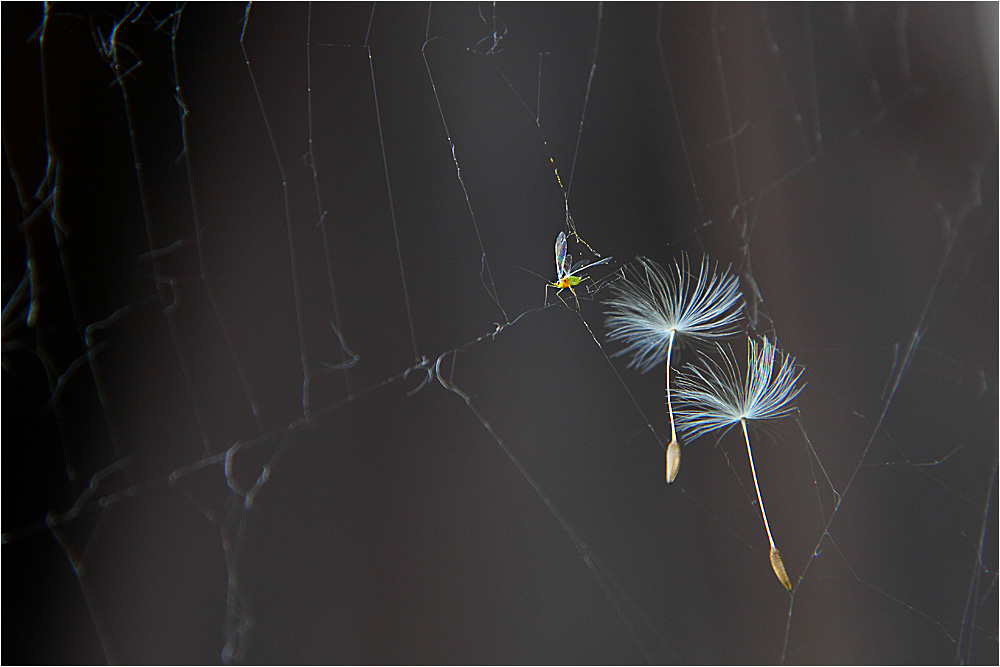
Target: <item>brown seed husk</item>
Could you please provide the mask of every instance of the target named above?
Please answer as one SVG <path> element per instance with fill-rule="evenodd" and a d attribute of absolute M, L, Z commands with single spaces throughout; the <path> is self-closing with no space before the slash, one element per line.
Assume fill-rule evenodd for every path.
<path fill-rule="evenodd" d="M 681 450 L 676 440 L 673 440 L 669 445 L 666 452 L 666 480 L 667 484 L 671 483 L 675 480 L 679 470 L 681 459 Z"/>
<path fill-rule="evenodd" d="M 776 548 L 772 547 L 770 551 L 770 559 L 773 570 L 779 580 L 787 590 L 791 590 L 791 583 L 786 572 L 782 559 L 779 552 Z"/>

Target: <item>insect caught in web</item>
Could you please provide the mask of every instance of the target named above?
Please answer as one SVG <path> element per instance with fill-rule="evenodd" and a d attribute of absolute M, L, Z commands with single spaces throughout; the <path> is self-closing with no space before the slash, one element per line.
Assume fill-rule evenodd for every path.
<path fill-rule="evenodd" d="M 607 257 L 588 264 L 583 260 L 579 261 L 576 265 L 572 265 L 572 256 L 567 254 L 567 237 L 565 232 L 561 231 L 556 238 L 555 247 L 555 256 L 557 277 L 555 281 L 546 284 L 546 304 L 548 295 L 548 289 L 553 287 L 557 290 L 556 295 L 562 300 L 560 293 L 565 289 L 569 289 L 573 295 L 579 310 L 579 299 L 573 288 L 589 277 L 577 275 L 582 271 L 608 262 L 613 258 Z"/>

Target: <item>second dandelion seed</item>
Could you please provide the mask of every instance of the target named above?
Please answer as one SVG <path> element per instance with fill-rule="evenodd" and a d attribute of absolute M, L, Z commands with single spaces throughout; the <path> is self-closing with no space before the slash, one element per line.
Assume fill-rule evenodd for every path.
<path fill-rule="evenodd" d="M 626 346 L 614 356 L 632 354 L 630 365 L 645 373 L 665 360 L 666 394 L 672 439 L 667 448 L 665 476 L 667 483 L 673 482 L 679 470 L 680 448 L 677 438 L 670 392 L 670 358 L 675 339 L 694 344 L 705 342 L 736 333 L 742 312 L 742 297 L 736 277 L 710 266 L 707 256 L 703 258 L 698 275 L 693 275 L 686 255 L 682 255 L 680 263 L 675 261 L 670 271 L 651 260 L 641 257 L 636 260 L 645 273 L 640 278 L 617 283 L 611 298 L 604 303 L 608 306 L 606 325 L 609 329 L 608 339 L 622 341 Z"/>
<path fill-rule="evenodd" d="M 776 576 L 787 589 L 791 590 L 791 584 L 770 530 L 756 474 L 747 426 L 748 421 L 768 420 L 785 416 L 796 409 L 792 402 L 803 387 L 797 384 L 803 370 L 795 367 L 794 357 L 777 353 L 777 371 L 775 371 L 776 347 L 765 338 L 762 343 L 752 339 L 748 340 L 748 368 L 744 379 L 732 357 L 724 352 L 722 365 L 710 360 L 706 367 L 688 365 L 677 381 L 678 424 L 683 434 L 691 440 L 714 430 L 722 429 L 723 433 L 738 424 L 742 427 L 759 505 L 770 546 L 770 562 Z"/>

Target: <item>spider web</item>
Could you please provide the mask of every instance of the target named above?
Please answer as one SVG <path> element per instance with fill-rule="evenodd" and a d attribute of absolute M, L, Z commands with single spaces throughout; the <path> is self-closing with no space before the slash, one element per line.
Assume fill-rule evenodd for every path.
<path fill-rule="evenodd" d="M 997 663 L 997 167 L 996 5 L 351 5 L 7 5 L 3 6 L 5 105 L 4 277 L 5 662 L 756 663 Z M 740 278 L 751 332 L 772 335 L 807 368 L 797 414 L 753 435 L 756 465 L 772 528 L 794 585 L 790 596 L 773 577 L 743 443 L 732 435 L 687 446 L 677 483 L 663 483 L 663 449 L 669 433 L 661 373 L 635 374 L 604 340 L 600 291 L 639 253 L 667 263 L 683 251 L 731 265 Z M 563 230 L 577 259 L 615 258 L 590 270 L 573 294 L 554 294 L 553 240 Z"/>

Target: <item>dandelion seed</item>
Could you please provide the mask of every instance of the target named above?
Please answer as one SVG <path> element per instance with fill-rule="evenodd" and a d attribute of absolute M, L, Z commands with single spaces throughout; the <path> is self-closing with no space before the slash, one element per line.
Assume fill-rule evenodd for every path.
<path fill-rule="evenodd" d="M 614 285 L 615 294 L 604 304 L 611 307 L 607 314 L 608 340 L 621 340 L 627 345 L 614 356 L 633 355 L 629 365 L 645 373 L 665 360 L 666 392 L 672 439 L 667 448 L 665 477 L 668 484 L 674 482 L 680 466 L 680 448 L 677 438 L 670 389 L 670 359 L 675 338 L 694 343 L 702 342 L 736 333 L 742 312 L 742 296 L 735 276 L 710 268 L 707 256 L 703 259 L 696 279 L 691 272 L 687 256 L 683 254 L 680 263 L 675 262 L 671 273 L 652 260 L 642 257 L 636 258 L 645 271 L 645 281 L 623 281 Z"/>
<path fill-rule="evenodd" d="M 780 418 L 796 410 L 792 402 L 803 387 L 796 384 L 804 369 L 796 369 L 794 357 L 779 354 L 778 370 L 774 373 L 776 352 L 776 347 L 765 338 L 761 344 L 749 338 L 747 376 L 742 378 L 735 361 L 723 352 L 724 363 L 720 365 L 710 359 L 707 367 L 686 365 L 687 371 L 679 375 L 676 384 L 678 425 L 684 435 L 692 440 L 711 431 L 722 429 L 724 433 L 737 424 L 742 427 L 761 514 L 770 545 L 770 561 L 776 576 L 787 589 L 791 590 L 791 584 L 770 530 L 756 474 L 746 421 Z"/>
<path fill-rule="evenodd" d="M 675 434 L 666 451 L 666 464 L 665 479 L 668 484 L 672 483 L 676 478 L 679 471 L 681 454 L 681 450 Z"/>

